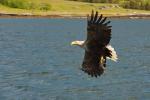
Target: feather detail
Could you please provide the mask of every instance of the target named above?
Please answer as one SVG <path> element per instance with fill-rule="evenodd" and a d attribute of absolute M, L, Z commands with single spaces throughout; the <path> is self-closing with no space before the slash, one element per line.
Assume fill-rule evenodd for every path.
<path fill-rule="evenodd" d="M 107 45 L 106 47 L 109 51 L 110 49 L 111 57 L 107 57 L 107 58 L 112 60 L 116 62 L 118 59 L 118 58 L 117 54 L 115 50 L 111 45 Z"/>

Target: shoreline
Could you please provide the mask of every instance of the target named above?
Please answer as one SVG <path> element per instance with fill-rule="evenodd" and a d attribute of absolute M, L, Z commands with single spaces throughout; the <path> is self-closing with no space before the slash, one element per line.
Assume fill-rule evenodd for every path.
<path fill-rule="evenodd" d="M 84 14 L 85 15 L 79 14 L 58 14 L 44 15 L 40 15 L 26 14 L 15 14 L 11 13 L 7 14 L 3 13 L 0 13 L 0 18 L 85 18 L 88 16 Z M 109 14 L 111 15 L 105 15 L 105 14 L 103 15 L 109 18 L 113 18 L 126 19 L 150 19 L 150 14 L 131 14 L 121 15 L 117 14 L 119 15 L 115 15 Z"/>

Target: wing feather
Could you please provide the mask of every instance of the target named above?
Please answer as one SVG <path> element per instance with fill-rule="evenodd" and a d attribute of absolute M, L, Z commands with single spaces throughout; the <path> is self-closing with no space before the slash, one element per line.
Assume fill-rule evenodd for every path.
<path fill-rule="evenodd" d="M 100 22 L 103 16 L 102 14 L 101 14 L 97 21 L 97 24 Z"/>
<path fill-rule="evenodd" d="M 98 12 L 96 12 L 93 22 L 95 23 L 97 19 L 98 15 Z"/>
<path fill-rule="evenodd" d="M 93 22 L 94 16 L 94 11 L 92 9 L 91 18 L 90 22 Z"/>
<path fill-rule="evenodd" d="M 106 21 L 107 17 L 102 18 L 104 19 L 98 24 L 102 24 Z"/>
<path fill-rule="evenodd" d="M 106 26 L 112 21 L 106 21 L 108 22 L 104 23 L 105 27 Z"/>

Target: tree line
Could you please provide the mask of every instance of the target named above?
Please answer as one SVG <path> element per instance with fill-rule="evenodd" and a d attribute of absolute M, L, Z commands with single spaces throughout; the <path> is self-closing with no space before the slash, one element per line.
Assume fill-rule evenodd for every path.
<path fill-rule="evenodd" d="M 112 3 L 119 4 L 121 7 L 129 9 L 137 9 L 146 10 L 150 10 L 150 0 L 72 0 L 75 1 L 79 1 L 93 3 Z"/>

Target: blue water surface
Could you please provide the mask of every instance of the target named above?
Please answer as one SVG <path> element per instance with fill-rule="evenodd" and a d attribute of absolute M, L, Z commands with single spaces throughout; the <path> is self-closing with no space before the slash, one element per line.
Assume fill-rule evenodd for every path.
<path fill-rule="evenodd" d="M 82 40 L 86 39 L 86 19 L 58 19 L 22 18 L 18 19 L 6 18 L 1 18 L 0 21 L 0 100 L 150 100 L 150 20 L 142 19 L 111 19 L 112 31 L 112 38 L 111 43 L 118 53 L 119 59 L 117 63 L 110 61 L 107 62 L 107 67 L 105 73 L 101 77 L 97 78 L 93 78 L 89 76 L 80 70 L 84 54 L 84 50 L 80 48 L 70 46 L 70 42 L 74 40 Z"/>

